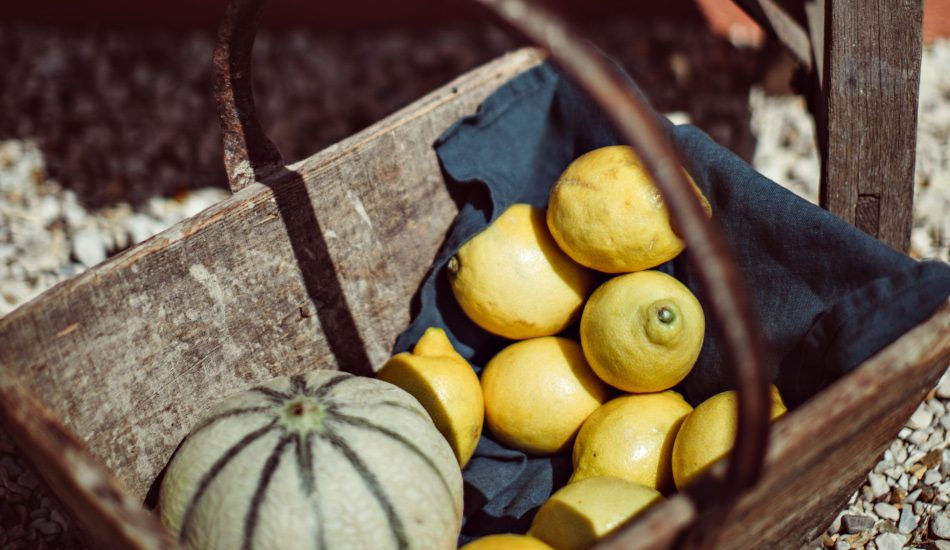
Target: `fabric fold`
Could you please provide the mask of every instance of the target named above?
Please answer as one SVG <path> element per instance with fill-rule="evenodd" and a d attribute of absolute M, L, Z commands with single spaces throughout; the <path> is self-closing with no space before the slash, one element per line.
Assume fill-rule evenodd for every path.
<path fill-rule="evenodd" d="M 916 262 L 769 180 L 696 127 L 665 125 L 689 172 L 711 204 L 714 222 L 722 228 L 743 278 L 771 354 L 768 376 L 778 385 L 788 404 L 793 408 L 927 318 L 950 296 L 950 267 L 943 263 Z M 457 249 L 517 201 L 544 207 L 552 184 L 572 160 L 591 149 L 621 143 L 615 131 L 599 110 L 547 62 L 510 81 L 488 98 L 476 114 L 462 119 L 445 132 L 435 145 L 448 185 L 463 198 L 460 211 L 421 288 L 418 312 L 395 346 L 394 353 L 409 350 L 430 325 L 444 328 L 458 351 L 480 372 L 490 357 L 512 342 L 487 333 L 466 318 L 452 296 L 444 266 Z M 571 475 L 571 456 L 532 457 L 500 445 L 486 432 L 464 474 L 466 482 L 465 520 L 460 543 L 489 533 L 526 531 L 538 506 Z M 690 375 L 676 388 L 694 405 L 730 386 L 723 350 L 707 308 L 707 327 L 702 352 Z M 698 286 L 697 270 L 682 255 L 658 268 L 684 282 L 706 307 L 708 301 Z M 576 338 L 576 329 L 569 329 L 567 336 Z"/>

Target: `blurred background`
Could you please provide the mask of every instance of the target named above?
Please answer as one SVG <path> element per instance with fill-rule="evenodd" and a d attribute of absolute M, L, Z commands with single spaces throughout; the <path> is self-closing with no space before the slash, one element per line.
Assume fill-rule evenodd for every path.
<path fill-rule="evenodd" d="M 226 1 L 4 0 L 0 13 L 0 317 L 54 285 L 227 197 L 218 125 L 211 95 L 211 56 L 215 31 Z M 263 124 L 287 161 L 302 159 L 369 125 L 484 62 L 523 45 L 519 39 L 493 27 L 482 11 L 461 0 L 352 0 L 329 3 L 295 0 L 274 0 L 267 6 L 254 51 L 254 86 Z M 641 85 L 657 109 L 678 123 L 694 123 L 769 177 L 815 203 L 819 173 L 812 120 L 790 84 L 795 68 L 794 60 L 728 0 L 668 0 L 661 2 L 550 0 L 551 4 L 577 22 L 597 45 L 620 62 Z M 925 46 L 921 82 L 913 256 L 950 260 L 950 0 L 928 0 L 925 5 Z M 6 438 L 0 432 L 0 549 L 69 548 L 78 545 L 73 528 Z"/>

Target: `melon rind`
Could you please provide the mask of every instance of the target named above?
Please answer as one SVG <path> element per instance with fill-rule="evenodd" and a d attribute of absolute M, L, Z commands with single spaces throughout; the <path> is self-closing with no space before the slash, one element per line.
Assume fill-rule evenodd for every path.
<path fill-rule="evenodd" d="M 228 549 L 454 548 L 462 521 L 462 478 L 454 453 L 420 404 L 408 392 L 380 380 L 333 371 L 319 371 L 277 379 L 220 402 L 198 423 L 171 460 L 161 485 L 159 508 L 162 521 L 187 548 Z M 282 415 L 299 398 L 320 404 L 311 429 L 285 422 Z"/>

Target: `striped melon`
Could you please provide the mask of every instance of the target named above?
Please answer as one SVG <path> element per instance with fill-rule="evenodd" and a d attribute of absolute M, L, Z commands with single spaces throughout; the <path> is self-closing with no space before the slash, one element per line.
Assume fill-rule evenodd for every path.
<path fill-rule="evenodd" d="M 332 371 L 320 371 L 278 379 L 218 403 L 187 437 L 170 462 L 162 482 L 159 504 L 162 521 L 190 549 L 228 549 L 455 548 L 462 512 L 462 476 L 452 450 L 420 404 L 404 390 L 383 381 Z"/>

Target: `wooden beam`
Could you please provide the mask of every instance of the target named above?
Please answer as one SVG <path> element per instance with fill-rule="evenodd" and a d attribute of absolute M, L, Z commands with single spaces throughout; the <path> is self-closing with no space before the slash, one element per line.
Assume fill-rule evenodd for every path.
<path fill-rule="evenodd" d="M 820 202 L 823 207 L 898 250 L 909 250 L 912 215 L 918 94 L 922 45 L 922 0 L 825 0 L 824 43 L 820 96 L 813 105 L 822 153 Z"/>

